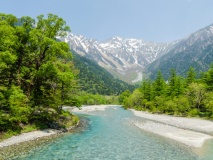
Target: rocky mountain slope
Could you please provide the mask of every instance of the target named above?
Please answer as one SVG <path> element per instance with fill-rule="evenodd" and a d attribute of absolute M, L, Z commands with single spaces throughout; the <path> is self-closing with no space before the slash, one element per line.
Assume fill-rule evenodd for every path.
<path fill-rule="evenodd" d="M 161 57 L 148 65 L 146 71 L 148 73 L 150 73 L 150 77 L 153 79 L 155 76 L 158 70 L 161 70 L 163 74 L 166 79 L 168 78 L 170 73 L 170 69 L 172 68 L 176 69 L 177 73 L 184 76 L 190 66 L 194 67 L 197 72 L 202 72 L 208 70 L 212 62 L 213 64 L 213 24 L 212 24 L 194 33 L 183 39 L 176 44 L 173 49 L 172 49 Z"/>
<path fill-rule="evenodd" d="M 77 54 L 73 51 L 73 61 L 75 65 L 76 69 L 78 69 L 80 72 L 78 76 L 79 76 L 79 81 L 80 89 L 89 93 L 95 94 L 108 95 L 116 95 L 120 94 L 126 90 L 128 90 L 133 91 L 135 88 L 135 86 L 130 85 L 120 80 L 115 78 L 108 72 L 103 68 L 101 67 L 95 62 L 87 58 L 81 56 Z"/>
<path fill-rule="evenodd" d="M 93 39 L 89 39 L 84 37 L 80 35 L 74 35 L 70 33 L 64 38 L 60 40 L 67 42 L 70 45 L 71 49 L 80 55 L 84 56 L 95 61 L 113 75 L 118 78 L 126 82 L 131 83 L 135 83 L 141 80 L 145 75 L 149 75 L 152 80 L 155 76 L 158 70 L 161 70 L 166 79 L 169 77 L 170 69 L 172 68 L 176 69 L 178 74 L 183 75 L 185 74 L 190 66 L 194 67 L 197 72 L 201 72 L 207 70 L 209 66 L 213 61 L 213 24 L 193 33 L 187 37 L 181 40 L 168 43 L 159 43 L 149 42 L 139 39 L 126 39 L 119 37 L 114 37 L 105 41 L 101 42 Z"/>
<path fill-rule="evenodd" d="M 143 40 L 135 39 L 126 39 L 118 37 L 114 37 L 103 42 L 99 42 L 93 39 L 88 39 L 80 35 L 73 35 L 72 33 L 68 33 L 67 37 L 60 40 L 67 42 L 70 46 L 70 48 L 80 55 L 84 56 L 95 61 L 113 75 L 129 83 L 134 82 L 140 81 L 142 78 L 142 72 L 146 66 L 155 60 L 160 57 L 171 49 L 172 49 L 175 43 L 161 43 L 147 42 Z"/>

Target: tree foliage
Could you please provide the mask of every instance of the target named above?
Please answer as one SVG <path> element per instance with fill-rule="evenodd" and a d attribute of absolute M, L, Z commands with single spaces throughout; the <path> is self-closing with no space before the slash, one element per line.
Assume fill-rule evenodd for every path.
<path fill-rule="evenodd" d="M 48 125 L 49 122 L 57 121 L 60 116 L 63 112 L 62 109 L 62 105 L 68 103 L 75 103 L 69 100 L 76 91 L 76 72 L 73 66 L 71 53 L 68 45 L 64 42 L 55 41 L 57 36 L 64 36 L 69 29 L 64 20 L 56 15 L 50 14 L 46 17 L 43 15 L 38 16 L 36 21 L 29 17 L 23 17 L 19 19 L 12 15 L 8 14 L 0 14 L 0 96 L 0 131 L 6 131 L 10 129 L 19 128 L 25 123 L 33 123 L 37 121 L 42 121 Z"/>
<path fill-rule="evenodd" d="M 163 77 L 160 71 L 158 73 L 156 78 L 154 82 L 147 80 L 143 81 L 141 87 L 137 89 L 123 101 L 121 102 L 124 106 L 124 108 L 134 108 L 138 110 L 147 110 L 156 113 L 163 113 L 182 116 L 199 116 L 203 117 L 204 116 L 209 118 L 213 118 L 213 91 L 212 86 L 213 82 L 212 80 L 213 74 L 213 70 L 212 66 L 207 72 L 203 73 L 204 76 L 200 79 L 195 79 L 196 74 L 191 66 L 190 67 L 186 78 L 181 77 L 177 75 L 175 69 L 171 69 L 169 81 L 165 82 Z M 125 95 L 125 91 L 120 97 L 122 99 L 123 95 Z"/>
<path fill-rule="evenodd" d="M 78 76 L 79 76 L 79 81 L 80 89 L 87 92 L 92 94 L 111 95 L 118 95 L 122 93 L 123 91 L 128 90 L 133 91 L 135 87 L 120 80 L 115 78 L 103 68 L 101 67 L 95 62 L 91 60 L 74 53 L 73 51 L 73 59 L 75 66 L 80 72 Z"/>

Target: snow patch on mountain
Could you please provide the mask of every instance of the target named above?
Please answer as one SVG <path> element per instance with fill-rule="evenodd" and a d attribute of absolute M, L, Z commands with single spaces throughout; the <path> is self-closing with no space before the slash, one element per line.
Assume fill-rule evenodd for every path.
<path fill-rule="evenodd" d="M 141 71 L 149 64 L 161 56 L 167 51 L 173 47 L 174 43 L 160 43 L 148 42 L 141 39 L 132 39 L 134 38 L 125 39 L 117 36 L 102 42 L 98 42 L 97 40 L 91 39 L 86 38 L 80 35 L 75 35 L 69 32 L 65 38 L 60 38 L 60 40 L 64 41 L 69 44 L 70 48 L 80 55 L 83 55 L 95 61 L 100 65 L 105 68 L 116 71 L 119 73 L 122 72 L 122 73 L 133 72 L 139 74 L 136 70 L 140 69 Z"/>
<path fill-rule="evenodd" d="M 142 81 L 142 74 L 143 73 L 136 71 L 138 75 L 137 75 L 136 79 L 132 80 L 132 83 L 134 83 Z"/>

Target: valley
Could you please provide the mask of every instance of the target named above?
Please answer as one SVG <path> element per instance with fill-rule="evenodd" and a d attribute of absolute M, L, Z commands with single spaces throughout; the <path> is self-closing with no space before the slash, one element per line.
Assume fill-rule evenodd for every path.
<path fill-rule="evenodd" d="M 114 37 L 103 42 L 99 42 L 93 39 L 89 39 L 80 35 L 73 35 L 72 33 L 68 33 L 68 35 L 64 38 L 59 39 L 69 44 L 70 48 L 80 55 L 92 60 L 96 62 L 114 76 L 130 84 L 138 82 L 138 80 L 135 81 L 135 79 L 138 75 L 137 71 L 138 72 L 142 73 L 147 65 L 154 61 L 163 55 L 175 45 L 175 42 L 169 43 L 159 43 L 149 42 L 139 39 L 126 39 L 119 37 Z M 140 75 L 139 80 L 142 80 Z"/>
<path fill-rule="evenodd" d="M 189 68 L 191 66 L 195 68 L 195 71 L 200 73 L 208 69 L 213 60 L 212 52 L 213 50 L 213 25 L 209 25 L 193 33 L 186 37 L 179 40 L 167 43 L 161 43 L 149 42 L 139 39 L 127 39 L 119 37 L 113 37 L 107 40 L 100 42 L 94 39 L 90 39 L 85 37 L 81 35 L 75 35 L 70 33 L 64 38 L 59 39 L 69 44 L 70 48 L 80 55 L 97 62 L 100 66 L 104 68 L 111 74 L 115 77 L 120 79 L 128 83 L 133 84 L 142 81 L 142 76 L 144 80 L 148 78 L 154 79 L 158 71 L 161 70 L 165 79 L 167 79 L 171 68 L 176 69 L 178 74 L 185 76 L 184 74 Z"/>
<path fill-rule="evenodd" d="M 124 1 L 101 1 L 97 0 L 85 1 L 31 1 L 23 0 L 23 2 L 17 1 L 2 1 L 0 17 L 0 160 L 34 160 L 42 159 L 85 160 L 151 160 L 155 159 L 164 160 L 213 160 L 213 64 L 213 1 L 184 0 L 168 1 L 163 0 L 153 1 L 146 0 Z"/>

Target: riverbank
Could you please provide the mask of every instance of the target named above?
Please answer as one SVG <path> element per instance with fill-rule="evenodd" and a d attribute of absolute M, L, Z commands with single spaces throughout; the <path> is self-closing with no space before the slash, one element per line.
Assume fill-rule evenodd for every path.
<path fill-rule="evenodd" d="M 47 129 L 46 130 L 42 130 L 34 131 L 26 133 L 23 133 L 19 135 L 15 136 L 12 137 L 1 142 L 0 143 L 0 148 L 9 146 L 14 145 L 16 145 L 23 142 L 35 140 L 43 137 L 50 136 L 56 134 L 62 133 L 62 131 L 61 130 Z"/>
<path fill-rule="evenodd" d="M 50 134 L 47 136 L 42 136 L 38 138 L 29 140 L 28 141 L 21 139 L 24 141 L 17 143 L 17 141 L 13 144 L 10 143 L 10 145 L 8 144 L 6 144 L 2 147 L 0 147 L 0 160 L 6 160 L 15 159 L 22 155 L 26 154 L 37 148 L 39 146 L 46 145 L 51 142 L 52 142 L 60 136 L 64 135 L 62 134 Z M 31 133 L 30 131 L 29 133 Z"/>
<path fill-rule="evenodd" d="M 69 128 L 59 130 L 53 129 L 49 129 L 33 131 L 27 133 L 23 133 L 19 135 L 6 139 L 1 142 L 0 143 L 0 160 L 7 159 L 9 159 L 21 156 L 23 154 L 25 154 L 31 152 L 31 150 L 35 149 L 40 146 L 43 145 L 45 145 L 66 134 L 67 133 L 71 133 L 80 130 L 85 127 L 85 121 L 83 120 L 79 120 L 79 121 L 76 125 L 68 127 Z"/>
<path fill-rule="evenodd" d="M 116 105 L 86 105 L 78 108 L 76 107 L 72 108 L 74 107 L 63 107 L 63 109 L 68 110 L 72 112 L 77 112 L 81 113 L 85 112 L 100 111 L 104 111 L 107 107 L 111 107 Z"/>
<path fill-rule="evenodd" d="M 2 141 L 1 143 L 0 141 L 0 149 L 4 147 L 10 146 L 12 145 L 16 145 L 23 142 L 37 140 L 43 137 L 46 137 L 62 133 L 65 131 L 63 130 L 50 129 L 46 129 L 44 130 L 39 130 L 26 133 L 23 133 L 19 135 L 15 136 L 12 137 Z M 113 105 L 93 105 L 89 106 L 83 106 L 79 108 L 75 107 L 71 107 L 67 106 L 68 107 L 63 107 L 64 110 L 68 110 L 72 112 L 83 112 L 100 111 L 104 111 L 107 107 L 111 106 L 115 106 Z M 67 128 L 67 130 L 71 130 L 77 126 L 78 126 L 78 124 L 75 126 L 73 126 L 69 128 Z"/>
<path fill-rule="evenodd" d="M 158 137 L 144 131 L 140 131 L 136 126 L 132 124 L 132 121 L 137 120 L 141 121 L 141 118 L 134 116 L 132 112 L 116 106 L 109 107 L 104 111 L 100 111 L 88 112 L 88 114 L 80 113 L 77 115 L 81 116 L 80 120 L 85 119 L 86 126 L 80 130 L 74 130 L 74 134 L 67 133 L 63 134 L 58 134 L 58 138 L 42 143 L 44 144 L 38 144 L 35 148 L 28 152 L 22 153 L 11 158 L 4 158 L 5 160 L 14 159 L 38 160 L 39 159 L 86 159 L 104 159 L 108 160 L 115 159 L 133 159 L 138 160 L 145 159 L 172 159 L 176 160 L 181 159 L 198 159 L 199 156 L 194 153 L 189 147 L 185 147 L 179 144 L 165 138 Z M 29 142 L 28 147 L 30 148 L 38 141 L 36 141 L 31 144 Z M 16 147 L 10 149 L 11 151 L 18 148 Z M 24 147 L 21 144 L 20 147 Z"/>
<path fill-rule="evenodd" d="M 213 122 L 211 121 L 204 120 L 193 118 L 176 117 L 167 115 L 163 115 L 153 114 L 146 112 L 142 111 L 138 111 L 131 109 L 131 110 L 134 114 L 134 115 L 142 118 L 146 121 L 144 122 L 138 122 L 140 121 L 133 122 L 136 126 L 143 130 L 171 139 L 188 146 L 198 148 L 198 147 L 202 147 L 206 140 L 211 139 L 213 138 Z"/>
<path fill-rule="evenodd" d="M 6 139 L 0 142 L 0 160 L 4 159 L 13 158 L 22 154 L 25 154 L 29 152 L 33 149 L 44 144 L 46 144 L 53 141 L 58 137 L 64 135 L 63 133 L 66 133 L 65 130 L 45 129 L 46 130 L 42 130 L 32 131 L 27 133 L 23 133 L 19 135 Z M 68 106 L 64 106 L 63 109 L 64 110 L 70 111 L 71 113 L 75 112 L 86 113 L 93 111 L 104 111 L 107 107 L 111 106 L 115 106 L 113 105 L 94 105 L 90 106 L 83 106 L 80 108 L 72 107 Z M 67 128 L 67 131 L 77 131 L 82 129 L 87 125 L 85 120 L 81 119 L 77 125 Z"/>

